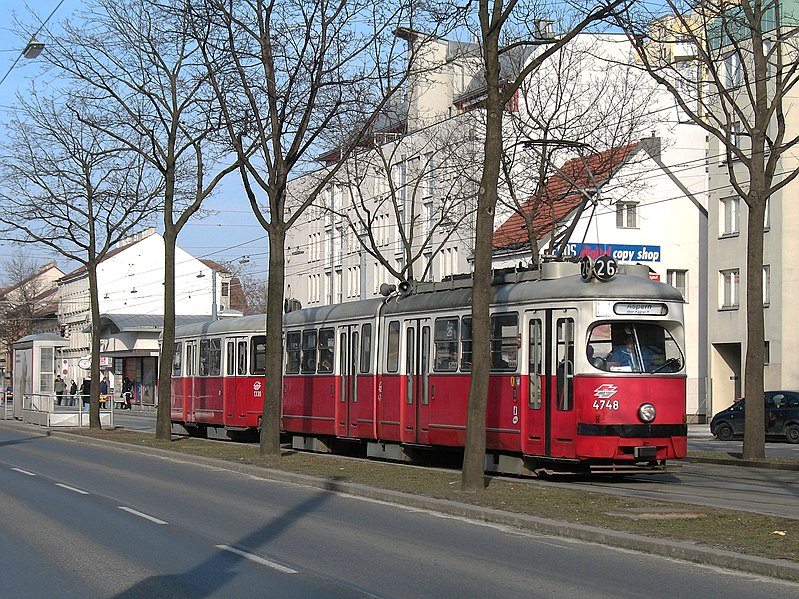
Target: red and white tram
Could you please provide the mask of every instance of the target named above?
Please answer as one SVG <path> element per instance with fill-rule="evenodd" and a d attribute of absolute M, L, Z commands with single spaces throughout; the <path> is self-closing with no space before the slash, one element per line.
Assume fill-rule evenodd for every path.
<path fill-rule="evenodd" d="M 516 473 L 540 469 L 586 469 L 612 472 L 655 468 L 686 455 L 685 378 L 683 300 L 677 289 L 649 279 L 646 267 L 621 267 L 615 276 L 594 277 L 590 263 L 581 277 L 576 263 L 546 263 L 541 272 L 512 273 L 492 286 L 490 386 L 487 413 L 487 470 Z M 339 440 L 364 442 L 370 456 L 404 459 L 414 448 L 463 447 L 471 369 L 471 282 L 455 281 L 420 286 L 412 293 L 391 292 L 388 297 L 295 311 L 285 315 L 282 426 L 296 448 L 329 449 Z M 258 427 L 263 398 L 264 316 L 255 316 L 180 327 L 176 331 L 176 360 L 173 372 L 172 422 L 202 434 L 208 429 L 234 431 Z"/>

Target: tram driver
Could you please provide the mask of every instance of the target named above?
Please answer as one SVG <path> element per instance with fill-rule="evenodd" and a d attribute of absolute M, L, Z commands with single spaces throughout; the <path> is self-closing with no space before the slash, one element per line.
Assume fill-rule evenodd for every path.
<path fill-rule="evenodd" d="M 624 333 L 623 342 L 619 344 L 615 344 L 613 349 L 607 357 L 607 362 L 612 370 L 620 370 L 640 372 L 646 372 L 652 369 L 653 358 L 652 353 L 647 347 L 637 345 L 632 328 L 626 327 Z"/>

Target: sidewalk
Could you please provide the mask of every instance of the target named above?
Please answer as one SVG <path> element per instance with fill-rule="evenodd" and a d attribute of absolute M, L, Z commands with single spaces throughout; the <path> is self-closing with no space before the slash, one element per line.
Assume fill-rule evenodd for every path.
<path fill-rule="evenodd" d="M 715 438 L 710 432 L 709 424 L 688 424 L 688 435 L 689 439 L 711 439 Z"/>

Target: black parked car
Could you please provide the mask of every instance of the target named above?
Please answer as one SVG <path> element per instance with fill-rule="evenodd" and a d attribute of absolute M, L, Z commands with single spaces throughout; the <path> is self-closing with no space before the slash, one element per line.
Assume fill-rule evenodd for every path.
<path fill-rule="evenodd" d="M 799 443 L 799 391 L 766 391 L 765 396 L 765 428 L 766 436 L 785 436 L 790 443 Z M 711 433 L 721 440 L 729 440 L 744 434 L 745 399 L 741 399 L 728 408 L 716 414 L 711 421 L 710 426 Z"/>

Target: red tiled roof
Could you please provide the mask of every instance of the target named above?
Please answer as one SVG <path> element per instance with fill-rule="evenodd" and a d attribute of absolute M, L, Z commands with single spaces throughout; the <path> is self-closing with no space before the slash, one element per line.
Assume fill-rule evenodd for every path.
<path fill-rule="evenodd" d="M 583 197 L 581 189 L 590 193 L 608 182 L 626 160 L 638 149 L 640 141 L 620 148 L 614 148 L 594 154 L 584 159 L 577 157 L 566 162 L 557 173 L 551 176 L 537 194 L 531 197 L 521 208 L 526 215 L 536 211 L 533 220 L 533 226 L 539 240 L 553 229 L 553 223 L 557 224 L 578 206 Z M 530 245 L 524 217 L 515 211 L 509 218 L 496 229 L 493 238 L 494 249 L 508 249 Z"/>

